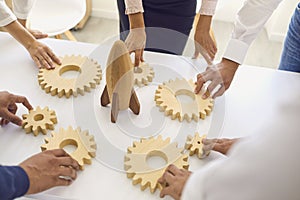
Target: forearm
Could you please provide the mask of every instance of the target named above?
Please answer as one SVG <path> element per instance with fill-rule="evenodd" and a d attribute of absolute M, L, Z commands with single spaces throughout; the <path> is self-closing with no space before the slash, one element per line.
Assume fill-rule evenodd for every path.
<path fill-rule="evenodd" d="M 3 27 L 8 31 L 6 32 L 8 32 L 18 41 L 27 49 L 29 49 L 33 42 L 35 42 L 36 39 L 16 20 L 9 24 Z"/>
<path fill-rule="evenodd" d="M 282 0 L 267 0 L 263 1 L 259 0 L 247 0 L 244 5 L 238 13 L 235 23 L 235 27 L 230 41 L 224 54 L 224 58 L 226 58 L 240 64 L 243 62 L 247 52 L 250 45 L 256 37 L 258 33 L 262 30 L 264 25 L 269 18 Z"/>
<path fill-rule="evenodd" d="M 29 181 L 28 177 L 26 173 L 21 167 L 15 166 L 0 166 L 0 199 L 13 199 L 24 195 L 27 191 L 29 187 Z"/>
<path fill-rule="evenodd" d="M 206 15 L 200 15 L 196 28 L 196 32 L 204 32 L 208 33 L 210 30 L 212 20 L 212 16 Z"/>
<path fill-rule="evenodd" d="M 144 28 L 145 27 L 143 13 L 137 13 L 133 14 L 129 14 L 128 17 L 129 15 L 130 29 L 140 28 Z"/>

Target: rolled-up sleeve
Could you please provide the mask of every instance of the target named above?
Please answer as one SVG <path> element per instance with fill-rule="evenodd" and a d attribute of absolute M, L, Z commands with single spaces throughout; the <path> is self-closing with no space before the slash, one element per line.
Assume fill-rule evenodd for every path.
<path fill-rule="evenodd" d="M 7 25 L 16 20 L 16 17 L 8 7 L 5 2 L 4 0 L 0 0 L 0 26 L 2 27 Z"/>
<path fill-rule="evenodd" d="M 207 15 L 211 16 L 214 15 L 216 8 L 218 0 L 202 0 L 202 2 L 199 13 L 202 15 Z"/>
<path fill-rule="evenodd" d="M 139 12 L 143 13 L 144 11 L 143 7 L 142 0 L 125 0 L 125 4 L 126 8 L 125 14 L 129 15 L 127 14 L 141 13 Z"/>
<path fill-rule="evenodd" d="M 29 13 L 32 8 L 35 1 L 36 0 L 13 0 L 12 4 L 13 8 L 13 11 L 17 18 L 20 19 L 27 19 Z"/>
<path fill-rule="evenodd" d="M 237 15 L 234 28 L 231 39 L 228 44 L 225 52 L 223 57 L 238 63 L 242 64 L 246 56 L 249 47 L 253 41 L 257 36 L 258 33 L 263 29 L 264 25 L 282 0 L 263 0 L 265 1 L 257 0 L 247 0 L 244 5 L 240 10 Z"/>

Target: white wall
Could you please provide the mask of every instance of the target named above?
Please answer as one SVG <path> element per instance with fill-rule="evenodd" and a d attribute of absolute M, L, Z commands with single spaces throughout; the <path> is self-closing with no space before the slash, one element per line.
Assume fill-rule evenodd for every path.
<path fill-rule="evenodd" d="M 283 41 L 285 36 L 290 19 L 299 0 L 283 0 L 283 1 L 274 13 L 270 19 L 267 23 L 265 27 L 270 40 L 279 41 Z M 218 4 L 217 11 L 214 17 L 214 20 L 224 21 L 233 23 L 235 19 L 235 16 L 239 9 L 243 4 L 244 0 L 219 0 Z M 92 16 L 113 19 L 118 19 L 117 6 L 117 0 L 93 0 L 93 9 Z M 200 2 L 202 0 L 197 0 Z"/>

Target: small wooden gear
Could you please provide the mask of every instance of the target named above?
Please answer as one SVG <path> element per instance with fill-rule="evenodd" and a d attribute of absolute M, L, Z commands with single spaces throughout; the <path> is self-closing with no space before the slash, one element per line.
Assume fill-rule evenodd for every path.
<path fill-rule="evenodd" d="M 61 59 L 62 65 L 56 65 L 54 70 L 50 70 L 44 69 L 40 69 L 38 76 L 38 81 L 41 86 L 47 93 L 51 93 L 52 96 L 56 95 L 59 97 L 66 96 L 64 97 L 68 98 L 72 95 L 76 97 L 79 94 L 83 95 L 85 91 L 89 92 L 91 88 L 95 88 L 96 84 L 100 83 L 102 76 L 101 68 L 99 64 L 95 61 L 88 58 L 80 55 L 76 56 L 72 55 L 73 56 L 66 56 Z M 77 78 L 65 78 L 60 75 L 68 71 L 76 71 L 80 73 Z"/>
<path fill-rule="evenodd" d="M 213 105 L 213 100 L 210 96 L 206 99 L 203 99 L 202 96 L 204 92 L 204 88 L 198 94 L 194 94 L 195 84 L 192 79 L 188 81 L 184 79 L 177 79 L 175 80 L 171 80 L 160 85 L 156 91 L 155 96 L 156 105 L 159 106 L 161 111 L 164 111 L 166 116 L 170 115 L 173 120 L 177 118 L 181 121 L 186 120 L 190 122 L 192 119 L 197 122 L 199 118 L 204 119 L 211 113 Z M 186 95 L 190 96 L 193 100 L 192 102 L 180 102 L 177 98 L 178 95 Z"/>
<path fill-rule="evenodd" d="M 206 138 L 206 135 L 204 135 L 200 137 L 199 134 L 200 133 L 195 133 L 194 137 L 190 135 L 188 135 L 187 140 L 185 145 L 185 149 L 189 150 L 190 151 L 189 155 L 191 156 L 195 154 L 197 154 L 198 158 L 201 159 L 205 157 L 209 154 L 209 152 L 205 152 L 203 148 L 204 144 L 203 144 L 202 140 Z"/>
<path fill-rule="evenodd" d="M 29 111 L 29 114 L 26 114 L 22 115 L 23 121 L 22 126 L 24 129 L 26 133 L 34 132 L 32 133 L 36 136 L 41 132 L 44 134 L 46 134 L 48 129 L 53 130 L 54 128 L 54 124 L 58 123 L 57 122 L 57 118 L 55 112 L 56 111 L 51 110 L 47 107 L 46 107 L 42 109 L 38 106 L 36 109 L 32 110 Z"/>
<path fill-rule="evenodd" d="M 148 186 L 153 194 L 157 188 L 162 189 L 162 186 L 158 183 L 158 179 L 162 176 L 166 169 L 171 163 L 180 168 L 188 169 L 189 166 L 188 161 L 188 156 L 182 153 L 184 149 L 177 147 L 177 143 L 170 143 L 170 137 L 163 141 L 162 136 L 158 136 L 157 138 L 141 139 L 140 142 L 134 142 L 133 147 L 129 147 L 128 152 L 125 157 L 125 161 L 124 166 L 127 173 L 127 177 L 133 179 L 133 184 L 135 185 L 141 183 L 141 190 L 145 190 Z M 166 161 L 166 165 L 162 168 L 156 169 L 151 168 L 147 163 L 147 159 L 152 156 L 157 156 L 161 157 Z"/>
<path fill-rule="evenodd" d="M 148 85 L 149 82 L 152 82 L 154 76 L 154 72 L 152 67 L 150 67 L 148 63 L 142 62 L 138 68 L 137 66 L 134 70 L 134 81 L 136 85 L 140 87 L 144 85 Z"/>
<path fill-rule="evenodd" d="M 89 135 L 88 131 L 82 131 L 79 127 L 75 130 L 70 126 L 65 130 L 61 127 L 58 133 L 53 132 L 51 133 L 52 137 L 50 138 L 46 138 L 45 140 L 45 144 L 41 146 L 42 151 L 55 149 L 62 148 L 68 145 L 73 145 L 77 147 L 75 151 L 70 154 L 70 156 L 78 162 L 82 171 L 84 168 L 84 164 L 91 164 L 91 158 L 96 156 L 96 144 L 94 140 L 94 136 L 93 135 Z"/>

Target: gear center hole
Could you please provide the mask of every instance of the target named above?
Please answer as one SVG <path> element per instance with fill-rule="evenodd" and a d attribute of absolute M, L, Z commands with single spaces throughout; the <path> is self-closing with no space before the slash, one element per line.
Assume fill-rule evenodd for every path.
<path fill-rule="evenodd" d="M 63 66 L 59 71 L 59 75 L 63 78 L 70 79 L 76 79 L 81 73 L 81 68 L 79 66 L 75 65 L 67 65 Z"/>
<path fill-rule="evenodd" d="M 36 114 L 34 117 L 34 121 L 40 121 L 44 119 L 44 115 L 40 114 Z"/>
<path fill-rule="evenodd" d="M 167 164 L 168 160 L 166 155 L 164 155 L 166 154 L 160 151 L 154 150 L 147 154 L 146 161 L 148 166 L 152 169 L 158 169 L 163 167 Z"/>
<path fill-rule="evenodd" d="M 78 145 L 76 141 L 72 139 L 67 139 L 69 140 L 65 140 L 61 142 L 59 146 L 63 149 L 69 154 L 73 153 L 78 147 Z"/>
<path fill-rule="evenodd" d="M 141 74 L 143 71 L 144 70 L 140 67 L 135 67 L 134 69 L 134 73 Z"/>
<path fill-rule="evenodd" d="M 193 92 L 189 90 L 181 89 L 183 90 L 178 90 L 175 94 L 175 95 L 177 99 L 180 103 L 190 103 L 194 102 L 195 98 L 195 96 L 194 92 Z"/>

